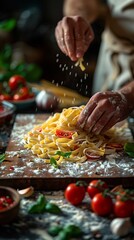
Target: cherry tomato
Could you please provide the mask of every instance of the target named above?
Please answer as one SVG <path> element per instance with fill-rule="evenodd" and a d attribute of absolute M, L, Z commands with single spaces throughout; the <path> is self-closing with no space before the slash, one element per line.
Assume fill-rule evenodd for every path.
<path fill-rule="evenodd" d="M 16 93 L 15 95 L 14 93 L 13 100 L 16 101 L 24 100 L 23 96 L 19 95 L 21 94 Z"/>
<path fill-rule="evenodd" d="M 9 101 L 7 100 L 12 100 L 12 97 L 8 94 L 0 94 L 0 101 L 6 100 Z"/>
<path fill-rule="evenodd" d="M 113 208 L 113 202 L 111 198 L 112 197 L 107 196 L 102 193 L 97 193 L 93 198 L 91 201 L 91 207 L 94 212 L 98 215 L 101 216 L 105 216 L 110 214 L 111 212 L 112 214 Z"/>
<path fill-rule="evenodd" d="M 13 100 L 17 101 L 20 100 L 24 100 L 30 98 L 29 95 L 29 91 L 28 87 L 23 87 L 19 89 L 20 90 L 16 92 L 13 97 Z"/>
<path fill-rule="evenodd" d="M 123 200 L 125 201 L 120 200 L 116 200 L 114 206 L 114 213 L 116 217 L 122 218 L 131 217 L 133 214 L 133 201 L 131 200 Z"/>
<path fill-rule="evenodd" d="M 29 95 L 29 91 L 28 87 L 23 87 L 19 89 L 19 93 L 22 95 L 26 95 L 25 96 Z"/>
<path fill-rule="evenodd" d="M 13 199 L 11 197 L 7 196 L 1 196 L 0 199 L 0 210 L 2 210 L 9 206 L 9 205 L 13 203 Z"/>
<path fill-rule="evenodd" d="M 65 190 L 65 196 L 66 200 L 72 204 L 73 205 L 79 205 L 81 203 L 85 196 L 86 192 L 85 186 L 80 184 L 80 182 L 76 182 L 78 183 L 73 183 L 69 184 Z"/>
<path fill-rule="evenodd" d="M 92 180 L 89 184 L 87 188 L 87 191 L 90 197 L 91 198 L 92 198 L 98 193 L 102 192 L 106 189 L 108 189 L 108 187 L 107 183 L 101 180 Z"/>
<path fill-rule="evenodd" d="M 25 86 L 26 82 L 25 78 L 23 76 L 19 75 L 15 75 L 10 78 L 8 83 L 11 90 L 15 90 L 20 86 Z"/>
<path fill-rule="evenodd" d="M 107 145 L 106 143 L 106 148 L 111 149 L 116 149 L 116 151 L 120 151 L 123 150 L 123 145 L 119 143 L 108 143 Z"/>
<path fill-rule="evenodd" d="M 61 138 L 65 138 L 72 139 L 72 136 L 74 132 L 62 130 L 61 129 L 57 129 L 56 132 L 56 136 L 60 137 Z"/>

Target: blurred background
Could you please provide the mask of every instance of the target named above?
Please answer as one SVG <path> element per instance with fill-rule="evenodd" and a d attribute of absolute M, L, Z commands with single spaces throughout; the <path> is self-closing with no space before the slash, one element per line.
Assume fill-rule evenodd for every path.
<path fill-rule="evenodd" d="M 34 82 L 38 83 L 41 78 L 76 90 L 80 94 L 90 97 L 92 85 L 93 76 L 96 64 L 101 38 L 101 33 L 103 30 L 103 22 L 99 20 L 94 23 L 93 27 L 96 37 L 94 41 L 84 57 L 86 68 L 86 72 L 83 73 L 79 68 L 76 69 L 70 59 L 62 54 L 57 45 L 54 34 L 56 24 L 62 17 L 62 12 L 63 0 L 11 0 L 13 1 L 5 0 L 1 0 L 0 3 L 0 82 L 7 80 L 14 74 L 21 74 L 30 82 Z"/>

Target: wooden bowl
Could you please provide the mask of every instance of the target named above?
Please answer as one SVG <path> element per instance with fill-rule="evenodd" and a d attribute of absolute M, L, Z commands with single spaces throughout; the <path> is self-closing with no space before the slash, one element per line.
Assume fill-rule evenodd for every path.
<path fill-rule="evenodd" d="M 7 224 L 13 221 L 17 216 L 19 212 L 20 200 L 20 196 L 16 190 L 12 188 L 3 186 L 0 186 L 0 200 L 2 196 L 9 196 L 13 201 L 12 203 L 7 206 L 3 209 L 4 208 L 0 208 L 0 224 Z"/>

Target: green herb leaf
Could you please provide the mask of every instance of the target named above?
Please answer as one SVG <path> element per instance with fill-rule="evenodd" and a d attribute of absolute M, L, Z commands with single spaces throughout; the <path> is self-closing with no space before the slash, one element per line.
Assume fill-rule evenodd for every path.
<path fill-rule="evenodd" d="M 2 163 L 5 159 L 6 155 L 4 154 L 0 154 L 0 163 Z"/>
<path fill-rule="evenodd" d="M 64 228 L 59 225 L 54 225 L 56 226 L 52 226 L 48 229 L 48 233 L 52 236 L 53 236 L 53 237 L 58 235 L 60 231 L 64 230 L 62 229 Z"/>
<path fill-rule="evenodd" d="M 64 232 L 64 228 L 63 230 L 59 232 L 58 236 L 56 236 L 55 240 L 70 240 L 70 236 L 68 236 L 68 234 L 65 230 Z"/>
<path fill-rule="evenodd" d="M 61 210 L 56 204 L 48 202 L 47 203 L 45 207 L 46 212 L 52 213 L 55 214 L 59 214 L 63 212 Z"/>
<path fill-rule="evenodd" d="M 64 156 L 62 157 L 69 158 L 72 152 L 68 152 L 56 151 L 55 155 Z"/>
<path fill-rule="evenodd" d="M 80 238 L 80 237 L 83 233 L 79 227 L 75 225 L 71 224 L 66 226 L 62 229 L 64 230 L 59 231 L 59 233 L 56 237 L 55 240 L 69 240 L 73 238 Z"/>
<path fill-rule="evenodd" d="M 13 28 L 14 30 L 14 28 L 16 25 L 16 20 L 14 19 L 10 19 L 5 21 L 0 22 L 0 29 L 4 30 L 5 31 L 11 31 Z"/>
<path fill-rule="evenodd" d="M 71 224 L 69 225 L 64 227 L 64 231 L 67 232 L 70 237 L 78 237 L 82 235 L 83 234 L 81 230 L 78 226 Z"/>
<path fill-rule="evenodd" d="M 47 201 L 44 195 L 40 194 L 37 200 L 34 204 L 32 204 L 28 210 L 29 213 L 44 213 L 45 211 L 45 207 L 47 203 Z"/>
<path fill-rule="evenodd" d="M 124 145 L 124 150 L 130 157 L 134 157 L 134 143 L 129 142 Z"/>
<path fill-rule="evenodd" d="M 56 158 L 51 157 L 50 159 L 50 163 L 53 167 L 58 168 L 58 165 L 56 160 L 54 159 Z"/>

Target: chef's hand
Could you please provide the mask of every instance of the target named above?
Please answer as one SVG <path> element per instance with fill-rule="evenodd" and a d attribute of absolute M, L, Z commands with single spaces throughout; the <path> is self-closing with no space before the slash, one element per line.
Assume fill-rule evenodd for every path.
<path fill-rule="evenodd" d="M 89 23 L 80 16 L 72 16 L 70 17 L 62 17 L 64 18 L 60 21 L 58 23 L 55 30 L 55 35 L 57 43 L 62 52 L 68 56 L 69 56 L 72 61 L 77 61 L 78 59 L 83 57 L 94 37 L 93 31 Z"/>
<path fill-rule="evenodd" d="M 99 134 L 103 133 L 109 129 L 113 126 L 118 122 L 124 120 L 129 114 L 129 108 L 127 100 L 125 96 L 120 92 L 116 91 L 116 92 L 111 91 L 108 91 L 104 92 L 99 92 L 95 94 L 91 97 L 89 101 L 86 105 L 84 109 L 81 113 L 79 117 L 78 122 L 77 124 L 79 128 L 83 129 L 90 133 Z"/>

